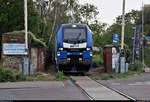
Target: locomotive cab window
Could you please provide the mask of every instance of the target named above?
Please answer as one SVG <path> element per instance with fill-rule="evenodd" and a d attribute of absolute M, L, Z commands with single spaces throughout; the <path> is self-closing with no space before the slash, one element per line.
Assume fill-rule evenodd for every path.
<path fill-rule="evenodd" d="M 63 41 L 67 43 L 76 43 L 85 42 L 86 40 L 86 32 L 85 28 L 64 28 L 63 31 Z"/>

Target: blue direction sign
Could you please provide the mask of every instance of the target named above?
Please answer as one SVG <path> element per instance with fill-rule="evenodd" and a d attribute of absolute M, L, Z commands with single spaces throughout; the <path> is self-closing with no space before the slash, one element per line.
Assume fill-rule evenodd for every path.
<path fill-rule="evenodd" d="M 146 37 L 146 40 L 149 41 L 150 41 L 150 36 Z"/>
<path fill-rule="evenodd" d="M 113 45 L 116 45 L 118 43 L 119 39 L 119 34 L 117 34 L 113 33 Z"/>

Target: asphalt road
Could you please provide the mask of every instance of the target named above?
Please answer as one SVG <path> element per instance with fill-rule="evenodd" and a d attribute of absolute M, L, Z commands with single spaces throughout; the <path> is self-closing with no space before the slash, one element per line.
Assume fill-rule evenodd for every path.
<path fill-rule="evenodd" d="M 127 78 L 116 79 L 110 80 L 98 80 L 99 83 L 103 84 L 103 85 L 115 90 L 117 90 L 137 100 L 150 100 L 150 73 L 146 73 L 148 74 L 137 75 Z"/>
<path fill-rule="evenodd" d="M 90 99 L 82 90 L 69 80 L 65 81 L 57 81 L 39 82 L 28 82 L 10 83 L 0 83 L 0 100 L 90 100 Z M 118 79 L 108 80 L 98 80 L 99 83 L 111 89 L 117 90 L 137 100 L 150 100 L 150 73 L 146 74 L 140 75 L 138 75 L 127 78 Z M 83 82 L 83 85 L 90 85 L 94 88 L 91 88 L 91 90 L 95 89 L 97 87 L 93 87 L 93 84 L 90 82 L 89 84 Z M 88 91 L 91 92 L 89 88 L 87 88 Z M 100 90 L 100 92 L 98 95 L 102 92 Z"/>
<path fill-rule="evenodd" d="M 90 100 L 83 92 L 83 91 L 74 85 L 71 81 L 67 80 L 67 81 L 62 82 L 64 83 L 59 83 L 59 86 L 58 83 L 50 85 L 51 86 L 38 87 L 22 88 L 24 87 L 17 88 L 17 86 L 14 90 L 14 88 L 10 88 L 10 87 L 9 85 L 9 89 L 2 89 L 1 87 L 0 92 L 0 100 Z M 41 83 L 41 85 L 43 84 L 45 83 Z M 52 81 L 51 83 L 53 83 Z"/>

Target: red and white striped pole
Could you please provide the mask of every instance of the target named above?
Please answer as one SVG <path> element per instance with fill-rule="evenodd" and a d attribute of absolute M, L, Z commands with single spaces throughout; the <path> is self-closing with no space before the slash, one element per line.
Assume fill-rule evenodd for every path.
<path fill-rule="evenodd" d="M 27 29 L 28 31 L 27 18 L 27 0 L 24 0 L 24 23 L 25 35 L 25 46 L 27 50 L 28 48 L 28 36 Z"/>

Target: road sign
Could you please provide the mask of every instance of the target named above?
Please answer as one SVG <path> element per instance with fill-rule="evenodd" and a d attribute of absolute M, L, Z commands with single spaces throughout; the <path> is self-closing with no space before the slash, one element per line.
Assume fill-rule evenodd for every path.
<path fill-rule="evenodd" d="M 147 44 L 150 44 L 150 41 L 147 41 Z"/>
<path fill-rule="evenodd" d="M 113 45 L 116 45 L 118 43 L 119 39 L 119 34 L 117 34 L 113 33 Z"/>

